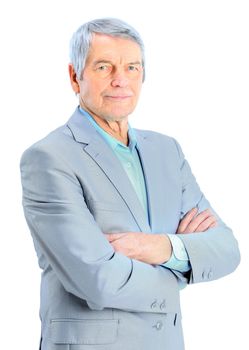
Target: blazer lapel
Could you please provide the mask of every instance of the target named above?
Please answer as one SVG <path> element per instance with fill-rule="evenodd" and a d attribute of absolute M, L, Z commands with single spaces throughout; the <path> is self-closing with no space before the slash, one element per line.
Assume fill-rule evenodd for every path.
<path fill-rule="evenodd" d="M 113 151 L 102 137 L 96 130 L 92 124 L 82 115 L 77 108 L 75 112 L 68 122 L 68 126 L 74 135 L 76 141 L 85 144 L 84 151 L 88 153 L 105 173 L 127 205 L 142 232 L 146 232 L 150 233 L 151 229 L 148 223 L 146 214 L 128 177 L 120 162 Z"/>
<path fill-rule="evenodd" d="M 144 173 L 147 191 L 148 201 L 148 208 L 150 216 L 150 226 L 153 233 L 160 232 L 162 225 L 161 223 L 166 219 L 165 217 L 166 207 L 171 204 L 166 200 L 169 196 L 170 190 L 166 177 L 167 175 L 163 169 L 162 165 L 162 161 L 160 159 L 160 153 L 158 147 L 149 139 L 151 138 L 142 132 L 142 131 L 135 129 L 137 137 L 138 149 Z"/>

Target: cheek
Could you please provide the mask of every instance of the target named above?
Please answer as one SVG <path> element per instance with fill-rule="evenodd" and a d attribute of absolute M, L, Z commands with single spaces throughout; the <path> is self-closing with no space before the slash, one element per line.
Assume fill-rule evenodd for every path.
<path fill-rule="evenodd" d="M 85 84 L 85 85 L 81 92 L 81 95 L 84 101 L 96 106 L 101 104 L 102 102 L 102 98 L 101 94 L 102 90 L 102 86 L 99 86 L 101 85 L 95 83 L 91 84 L 87 83 L 89 84 Z"/>
<path fill-rule="evenodd" d="M 131 85 L 134 90 L 134 92 L 135 90 L 137 94 L 139 94 L 142 87 L 142 77 L 141 79 L 134 81 L 133 82 Z"/>
<path fill-rule="evenodd" d="M 136 83 L 135 85 L 134 83 L 133 89 L 134 95 L 134 99 L 137 100 L 140 94 L 142 86 L 142 83 Z"/>

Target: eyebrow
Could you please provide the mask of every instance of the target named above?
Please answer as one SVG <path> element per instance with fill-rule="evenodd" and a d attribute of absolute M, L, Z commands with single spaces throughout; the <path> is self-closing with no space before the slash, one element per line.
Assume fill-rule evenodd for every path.
<path fill-rule="evenodd" d="M 112 61 L 103 59 L 104 60 L 97 60 L 93 62 L 93 64 L 94 66 L 99 64 L 100 63 L 106 63 L 113 64 L 113 63 Z M 142 65 L 142 62 L 140 61 L 137 61 L 133 62 L 129 62 L 128 65 Z"/>
<path fill-rule="evenodd" d="M 100 63 L 108 63 L 112 64 L 112 62 L 108 60 L 103 60 L 105 59 L 101 60 L 97 60 L 93 62 L 93 65 L 96 65 Z"/>
<path fill-rule="evenodd" d="M 140 61 L 134 61 L 136 62 L 131 62 L 127 64 L 134 65 L 142 65 L 142 62 Z"/>

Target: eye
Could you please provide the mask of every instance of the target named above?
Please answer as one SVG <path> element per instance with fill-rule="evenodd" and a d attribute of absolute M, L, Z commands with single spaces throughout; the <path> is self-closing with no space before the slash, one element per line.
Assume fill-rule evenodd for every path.
<path fill-rule="evenodd" d="M 101 65 L 103 66 L 99 66 L 97 69 L 101 71 L 104 71 L 108 69 L 108 66 L 106 65 Z"/>
<path fill-rule="evenodd" d="M 107 74 L 111 72 L 112 70 L 112 65 L 104 63 L 100 63 L 95 67 L 97 68 L 95 68 L 97 72 L 105 73 Z"/>
<path fill-rule="evenodd" d="M 128 68 L 129 71 L 134 71 L 138 70 L 138 67 L 133 65 L 129 65 Z"/>

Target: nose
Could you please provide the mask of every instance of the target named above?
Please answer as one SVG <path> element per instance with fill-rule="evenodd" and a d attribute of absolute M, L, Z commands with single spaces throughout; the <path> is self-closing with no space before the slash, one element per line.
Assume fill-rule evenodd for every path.
<path fill-rule="evenodd" d="M 111 85 L 114 87 L 121 87 L 123 88 L 128 86 L 129 82 L 129 80 L 126 75 L 124 70 L 120 69 L 115 71 L 112 78 Z"/>

